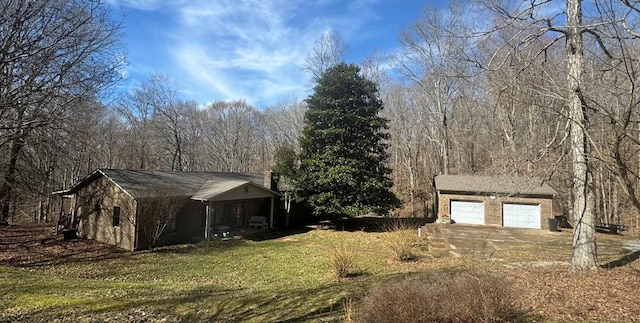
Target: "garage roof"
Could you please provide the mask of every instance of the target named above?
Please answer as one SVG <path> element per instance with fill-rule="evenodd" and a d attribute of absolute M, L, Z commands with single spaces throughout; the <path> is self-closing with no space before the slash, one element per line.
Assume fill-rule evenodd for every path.
<path fill-rule="evenodd" d="M 540 178 L 534 177 L 519 177 L 497 176 L 456 175 L 438 175 L 435 179 L 435 186 L 437 191 L 444 192 L 454 192 L 496 194 L 521 195 L 550 196 L 554 196 L 558 194 L 554 189 Z"/>

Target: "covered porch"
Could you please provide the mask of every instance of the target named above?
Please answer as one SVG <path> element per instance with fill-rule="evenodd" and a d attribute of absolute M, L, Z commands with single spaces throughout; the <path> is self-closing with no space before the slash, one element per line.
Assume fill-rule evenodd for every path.
<path fill-rule="evenodd" d="M 247 181 L 230 181 L 223 183 L 217 182 L 205 183 L 198 193 L 191 198 L 205 203 L 203 236 L 204 240 L 227 236 L 233 233 L 244 233 L 257 230 L 262 230 L 273 227 L 275 197 L 279 196 L 277 192 L 270 190 L 263 186 Z"/>

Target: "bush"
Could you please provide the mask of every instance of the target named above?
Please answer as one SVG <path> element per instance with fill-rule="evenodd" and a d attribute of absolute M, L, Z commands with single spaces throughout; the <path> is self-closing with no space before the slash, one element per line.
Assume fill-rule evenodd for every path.
<path fill-rule="evenodd" d="M 414 249 L 417 243 L 417 234 L 412 225 L 398 220 L 399 221 L 392 221 L 385 224 L 382 229 L 386 232 L 383 236 L 383 240 L 385 244 L 391 252 L 394 260 L 403 261 L 410 261 L 416 258 L 414 251 Z"/>
<path fill-rule="evenodd" d="M 363 300 L 356 316 L 356 322 L 493 322 L 506 321 L 513 318 L 518 314 L 515 304 L 515 293 L 508 283 L 498 277 L 487 272 L 477 271 L 469 271 L 456 273 L 440 273 L 416 276 L 386 283 L 374 289 Z"/>
<path fill-rule="evenodd" d="M 355 274 L 357 269 L 355 262 L 355 255 L 348 247 L 344 245 L 331 248 L 329 258 L 330 263 L 332 267 L 334 273 L 337 279 L 341 279 L 349 277 Z"/>

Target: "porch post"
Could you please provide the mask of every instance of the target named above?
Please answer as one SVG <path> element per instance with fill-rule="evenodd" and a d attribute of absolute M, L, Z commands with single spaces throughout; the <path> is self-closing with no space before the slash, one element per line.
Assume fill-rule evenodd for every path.
<path fill-rule="evenodd" d="M 59 234 L 61 229 L 60 228 L 60 224 L 63 217 L 64 211 L 64 197 L 61 193 L 59 196 L 60 200 L 60 210 L 58 216 L 56 227 L 56 234 Z M 71 221 L 71 219 L 67 219 L 70 221 Z"/>
<path fill-rule="evenodd" d="M 71 220 L 70 227 L 75 229 L 79 229 L 75 224 L 77 223 L 75 222 L 80 220 L 78 219 L 77 219 L 78 195 L 78 193 L 76 193 L 72 195 L 72 202 L 71 217 L 70 222 Z"/>
<path fill-rule="evenodd" d="M 273 223 L 274 205 L 274 200 L 275 200 L 273 196 L 271 197 L 270 210 L 270 223 L 269 227 L 272 228 L 273 228 Z"/>
<path fill-rule="evenodd" d="M 205 224 L 204 237 L 205 241 L 208 241 L 210 238 L 210 204 L 207 200 L 207 203 L 205 209 Z"/>

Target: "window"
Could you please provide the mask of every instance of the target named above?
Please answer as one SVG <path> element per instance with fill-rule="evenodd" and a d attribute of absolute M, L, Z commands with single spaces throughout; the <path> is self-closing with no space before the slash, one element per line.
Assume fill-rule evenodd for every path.
<path fill-rule="evenodd" d="M 174 216 L 170 218 L 165 227 L 163 231 L 163 233 L 173 233 L 177 232 L 177 216 Z"/>
<path fill-rule="evenodd" d="M 113 211 L 113 226 L 115 227 L 119 227 L 120 225 L 120 207 L 116 206 L 114 206 Z"/>

